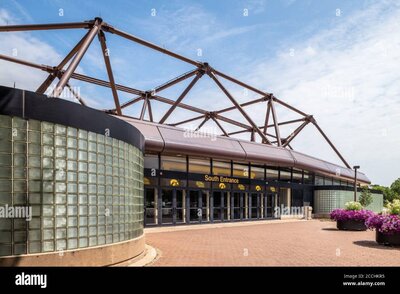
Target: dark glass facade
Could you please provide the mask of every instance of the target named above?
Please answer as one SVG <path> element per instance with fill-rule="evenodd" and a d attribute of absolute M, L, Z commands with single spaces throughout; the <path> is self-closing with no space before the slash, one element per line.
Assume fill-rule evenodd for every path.
<path fill-rule="evenodd" d="M 227 222 L 269 219 L 274 219 L 274 207 L 301 207 L 305 205 L 313 205 L 313 190 L 316 185 L 338 184 L 342 186 L 349 186 L 351 183 L 330 177 L 315 174 L 309 171 L 295 168 L 272 166 L 200 157 L 147 154 L 144 161 L 145 165 L 145 226 Z"/>

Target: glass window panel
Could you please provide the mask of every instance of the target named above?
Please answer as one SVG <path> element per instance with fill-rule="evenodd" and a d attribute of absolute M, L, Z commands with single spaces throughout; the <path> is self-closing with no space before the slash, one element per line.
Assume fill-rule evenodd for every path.
<path fill-rule="evenodd" d="M 43 216 L 53 216 L 54 214 L 54 207 L 51 205 L 43 205 Z"/>
<path fill-rule="evenodd" d="M 0 154 L 0 165 L 3 166 L 11 166 L 12 164 L 12 159 L 11 155 L 5 154 Z M 40 167 L 40 162 L 39 165 Z"/>
<path fill-rule="evenodd" d="M 56 136 L 55 139 L 55 145 L 58 146 L 66 146 L 66 138 L 61 136 Z"/>
<path fill-rule="evenodd" d="M 76 227 L 71 227 L 73 228 L 68 228 L 68 238 L 77 238 L 78 236 L 78 231 Z"/>
<path fill-rule="evenodd" d="M 77 171 L 78 165 L 76 161 L 72 161 L 68 160 L 68 171 Z"/>
<path fill-rule="evenodd" d="M 68 249 L 76 249 L 77 247 L 77 239 L 69 239 L 68 242 Z"/>
<path fill-rule="evenodd" d="M 29 253 L 39 253 L 41 250 L 41 243 L 39 242 L 30 242 L 29 245 Z"/>
<path fill-rule="evenodd" d="M 175 171 L 179 171 L 186 172 L 186 157 L 182 156 L 183 157 L 162 156 L 161 157 L 161 169 L 164 170 Z"/>
<path fill-rule="evenodd" d="M 0 137 L 0 152 L 11 153 L 12 151 L 12 142 L 7 140 L 4 140 L 4 137 Z"/>
<path fill-rule="evenodd" d="M 66 250 L 66 240 L 62 239 L 60 239 L 56 241 L 56 249 L 57 251 Z"/>
<path fill-rule="evenodd" d="M 267 175 L 267 180 L 273 181 L 277 181 L 279 177 L 279 172 L 277 168 L 268 167 L 266 171 Z"/>
<path fill-rule="evenodd" d="M 73 227 L 78 225 L 78 218 L 76 217 L 70 217 L 69 215 L 68 220 L 68 225 L 69 227 Z"/>
<path fill-rule="evenodd" d="M 76 137 L 77 135 L 77 130 L 76 128 L 68 127 L 68 128 L 67 132 L 68 136 Z"/>
<path fill-rule="evenodd" d="M 246 178 L 248 178 L 249 174 L 249 169 L 248 165 L 243 164 L 239 164 L 235 163 L 233 165 L 233 177 Z"/>
<path fill-rule="evenodd" d="M 332 185 L 333 184 L 332 180 L 333 179 L 329 177 L 325 177 L 324 182 L 325 185 Z"/>
<path fill-rule="evenodd" d="M 320 186 L 324 185 L 324 178 L 321 176 L 315 176 L 315 185 Z"/>
<path fill-rule="evenodd" d="M 213 174 L 216 175 L 231 176 L 231 164 L 230 162 L 214 161 L 213 162 Z"/>
<path fill-rule="evenodd" d="M 66 225 L 66 217 L 57 217 L 56 220 L 56 226 L 59 227 L 65 227 Z"/>
<path fill-rule="evenodd" d="M 303 176 L 302 174 L 302 170 L 297 169 L 293 169 L 293 172 L 292 177 L 293 177 L 292 181 L 296 183 L 302 183 L 303 179 L 302 181 Z"/>
<path fill-rule="evenodd" d="M 79 246 L 80 248 L 85 247 L 89 246 L 88 245 L 88 238 L 79 238 Z"/>
<path fill-rule="evenodd" d="M 54 219 L 52 218 L 48 218 L 44 217 L 43 220 L 43 227 L 46 228 L 53 228 L 54 226 Z"/>
<path fill-rule="evenodd" d="M 280 180 L 283 181 L 290 181 L 291 179 L 291 169 L 289 168 L 280 168 Z"/>
<path fill-rule="evenodd" d="M 47 241 L 43 242 L 43 251 L 45 252 L 49 252 L 54 251 L 54 242 L 52 241 Z"/>
<path fill-rule="evenodd" d="M 54 230 L 52 229 L 44 229 L 43 232 L 44 240 L 54 239 Z"/>
<path fill-rule="evenodd" d="M 56 125 L 55 128 L 55 133 L 58 135 L 66 135 L 66 130 L 68 129 L 64 126 L 60 125 Z"/>
<path fill-rule="evenodd" d="M 53 134 L 44 133 L 42 136 L 42 144 L 50 145 L 54 145 L 54 138 Z"/>
<path fill-rule="evenodd" d="M 80 216 L 79 219 L 79 226 L 87 226 L 88 224 L 88 218 L 84 216 Z"/>
<path fill-rule="evenodd" d="M 29 241 L 40 241 L 41 239 L 41 231 L 39 230 L 29 230 L 29 232 L 28 237 Z M 4 233 L 0 234 L 3 235 L 3 234 Z"/>
<path fill-rule="evenodd" d="M 189 172 L 191 173 L 210 174 L 211 172 L 210 159 L 208 158 L 201 158 L 189 157 Z"/>

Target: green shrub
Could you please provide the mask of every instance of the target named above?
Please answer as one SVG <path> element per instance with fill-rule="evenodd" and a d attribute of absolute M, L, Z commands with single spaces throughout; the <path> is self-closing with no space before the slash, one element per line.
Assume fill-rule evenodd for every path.
<path fill-rule="evenodd" d="M 350 201 L 351 202 L 346 202 L 345 205 L 345 209 L 348 210 L 361 210 L 363 207 L 360 202 Z"/>

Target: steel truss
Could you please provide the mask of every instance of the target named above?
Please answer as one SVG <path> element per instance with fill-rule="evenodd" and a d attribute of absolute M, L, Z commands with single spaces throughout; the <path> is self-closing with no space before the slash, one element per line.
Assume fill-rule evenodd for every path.
<path fill-rule="evenodd" d="M 0 32 L 73 29 L 83 29 L 87 30 L 85 35 L 58 65 L 54 66 L 36 64 L 31 62 L 0 54 L 0 59 L 45 71 L 50 74 L 35 92 L 44 94 L 57 77 L 58 82 L 50 96 L 58 98 L 66 86 L 82 106 L 88 104 L 74 91 L 70 84 L 70 80 L 78 80 L 104 87 L 110 88 L 114 100 L 115 108 L 105 111 L 114 115 L 125 116 L 122 111 L 136 103 L 143 102 L 140 116 L 133 118 L 143 120 L 147 112 L 151 123 L 154 119 L 151 103 L 156 101 L 171 105 L 158 123 L 164 124 L 177 107 L 197 114 L 192 118 L 168 124 L 173 126 L 177 126 L 194 121 L 201 121 L 196 130 L 201 130 L 204 124 L 211 119 L 221 131 L 223 136 L 230 136 L 249 132 L 251 141 L 256 141 L 257 134 L 262 143 L 292 149 L 290 144 L 309 123 L 313 124 L 348 169 L 350 166 L 327 136 L 319 126 L 313 116 L 309 115 L 277 98 L 273 94 L 260 90 L 234 78 L 215 69 L 207 63 L 198 62 L 122 31 L 110 25 L 98 17 L 89 21 L 70 23 L 15 25 L 0 26 Z M 105 33 L 114 34 L 194 66 L 194 69 L 175 78 L 153 89 L 145 91 L 116 83 L 114 77 L 107 45 Z M 209 111 L 183 103 L 184 99 L 193 87 L 204 75 L 210 77 L 230 101 L 233 106 L 215 111 Z M 76 73 L 77 67 L 96 36 L 100 43 L 108 77 L 107 81 Z M 224 86 L 222 80 L 231 82 L 259 95 L 259 98 L 240 104 Z M 265 124 L 258 127 L 246 111 L 245 107 L 258 103 L 266 103 Z M 192 77 L 192 80 L 175 101 L 159 95 L 160 92 Z M 301 116 L 301 118 L 287 121 L 279 122 L 276 111 L 276 105 L 280 105 Z M 238 110 L 247 122 L 242 123 L 227 117 L 221 114 L 233 110 Z M 301 123 L 288 137 L 281 137 L 280 126 Z M 121 104 L 118 95 L 118 91 L 135 95 L 131 100 Z M 228 133 L 220 123 L 221 121 L 240 128 L 242 130 Z M 273 129 L 273 133 L 268 133 L 268 129 Z"/>

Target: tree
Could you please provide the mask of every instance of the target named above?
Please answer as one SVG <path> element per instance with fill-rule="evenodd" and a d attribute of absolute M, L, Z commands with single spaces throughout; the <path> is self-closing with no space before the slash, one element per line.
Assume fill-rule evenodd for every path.
<path fill-rule="evenodd" d="M 382 186 L 378 185 L 374 185 L 373 184 L 372 189 L 381 191 L 383 194 L 383 196 L 384 200 L 390 202 L 394 200 L 395 199 L 400 199 L 400 196 L 389 187 Z"/>
<path fill-rule="evenodd" d="M 390 187 L 391 190 L 398 195 L 400 195 L 400 178 L 399 178 L 393 182 Z"/>
<path fill-rule="evenodd" d="M 370 190 L 369 190 L 368 186 L 364 186 L 362 189 L 362 191 L 359 200 L 360 204 L 364 207 L 366 207 L 372 203 L 373 201 L 372 195 Z"/>

